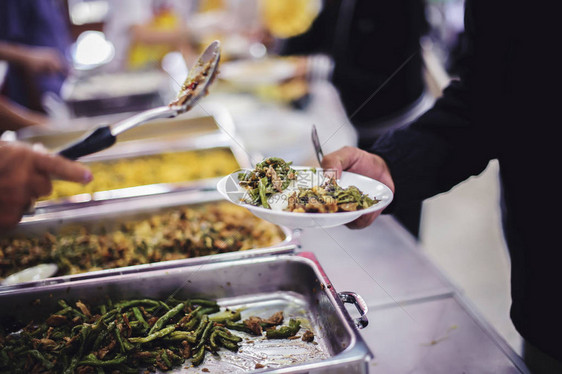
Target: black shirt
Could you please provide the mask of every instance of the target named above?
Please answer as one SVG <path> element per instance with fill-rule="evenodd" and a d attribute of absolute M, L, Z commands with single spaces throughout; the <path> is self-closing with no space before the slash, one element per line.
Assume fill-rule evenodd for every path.
<path fill-rule="evenodd" d="M 382 120 L 405 108 L 421 96 L 424 89 L 424 84 L 422 71 L 423 63 L 420 51 L 420 38 L 428 29 L 423 0 L 398 0 L 386 1 L 364 0 L 326 0 L 320 13 L 306 33 L 284 41 L 281 54 L 299 54 L 322 53 L 331 57 L 334 61 L 333 84 L 339 90 L 342 102 L 347 113 L 354 125 L 371 125 L 373 121 Z"/>
<path fill-rule="evenodd" d="M 489 2 L 466 0 L 465 26 L 468 43 L 467 55 L 463 59 L 460 80 L 452 82 L 434 108 L 406 128 L 393 131 L 379 139 L 372 151 L 382 156 L 388 163 L 396 186 L 394 206 L 415 202 L 448 190 L 460 182 L 483 171 L 491 159 L 497 159 L 500 167 L 501 199 L 503 226 L 511 260 L 512 321 L 524 339 L 558 360 L 562 360 L 562 303 L 558 300 L 562 279 L 562 246 L 559 241 L 561 203 L 558 195 L 562 189 L 559 174 L 561 157 L 559 152 L 560 98 L 562 60 L 558 51 L 560 30 L 554 3 L 549 2 L 493 1 Z"/>

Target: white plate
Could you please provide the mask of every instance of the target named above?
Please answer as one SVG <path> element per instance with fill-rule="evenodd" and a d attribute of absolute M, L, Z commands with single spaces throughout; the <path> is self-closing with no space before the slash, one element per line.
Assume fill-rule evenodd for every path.
<path fill-rule="evenodd" d="M 343 172 L 341 178 L 336 182 L 342 187 L 355 186 L 365 194 L 380 201 L 369 208 L 357 211 L 349 212 L 325 213 L 295 213 L 281 210 L 286 206 L 286 198 L 290 192 L 271 196 L 268 200 L 273 209 L 254 206 L 243 201 L 247 191 L 238 184 L 238 174 L 242 172 L 251 171 L 251 169 L 243 169 L 222 178 L 217 185 L 217 189 L 225 199 L 240 206 L 245 207 L 256 216 L 272 223 L 290 228 L 327 228 L 346 224 L 365 214 L 380 210 L 389 205 L 393 198 L 393 193 L 387 186 L 378 181 L 355 173 Z M 298 174 L 296 185 L 310 187 L 321 184 L 325 177 L 322 169 L 316 169 L 315 173 L 310 167 L 291 167 L 302 172 Z"/>
<path fill-rule="evenodd" d="M 25 282 L 36 281 L 43 279 L 48 278 L 52 276 L 57 273 L 58 268 L 56 264 L 42 264 L 24 269 L 7 277 L 2 281 L 2 285 L 7 286 Z"/>
<path fill-rule="evenodd" d="M 294 76 L 297 70 L 297 66 L 294 62 L 283 59 L 269 58 L 256 60 L 243 60 L 227 62 L 220 65 L 219 78 L 235 84 L 247 86 L 252 86 L 278 83 Z"/>

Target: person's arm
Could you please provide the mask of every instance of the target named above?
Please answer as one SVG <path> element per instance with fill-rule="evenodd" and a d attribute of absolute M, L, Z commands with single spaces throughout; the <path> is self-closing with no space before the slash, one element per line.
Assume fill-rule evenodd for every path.
<path fill-rule="evenodd" d="M 30 126 L 45 125 L 48 121 L 48 117 L 44 114 L 33 111 L 19 105 L 9 100 L 4 97 L 0 96 L 0 132 L 8 130 L 15 131 Z"/>
<path fill-rule="evenodd" d="M 25 211 L 37 198 L 50 194 L 52 188 L 51 179 L 56 178 L 84 184 L 89 183 L 93 178 L 89 169 L 77 162 L 71 161 L 60 156 L 37 150 L 26 144 L 18 142 L 0 142 L 0 231 L 11 229 L 19 223 Z"/>
<path fill-rule="evenodd" d="M 68 67 L 64 59 L 57 50 L 47 47 L 35 47 L 0 41 L 0 60 L 5 60 L 15 65 L 20 66 L 34 74 L 43 73 L 53 74 L 61 72 L 65 73 Z"/>
<path fill-rule="evenodd" d="M 156 30 L 148 25 L 137 24 L 130 27 L 131 41 L 147 44 L 163 44 L 177 47 L 191 43 L 190 33 L 187 27 L 183 25 L 181 25 L 176 28 L 168 30 Z"/>

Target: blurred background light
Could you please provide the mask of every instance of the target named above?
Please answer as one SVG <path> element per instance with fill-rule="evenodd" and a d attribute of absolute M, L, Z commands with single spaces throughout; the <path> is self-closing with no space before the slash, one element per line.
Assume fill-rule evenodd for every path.
<path fill-rule="evenodd" d="M 80 34 L 77 39 L 72 48 L 72 55 L 74 63 L 76 69 L 83 70 L 93 69 L 94 68 L 105 64 L 112 60 L 115 54 L 115 50 L 113 44 L 107 40 L 102 32 L 89 30 Z"/>
<path fill-rule="evenodd" d="M 102 22 L 106 17 L 108 13 L 109 7 L 107 0 L 68 0 L 69 14 L 71 22 L 75 25 L 83 25 L 93 23 Z"/>

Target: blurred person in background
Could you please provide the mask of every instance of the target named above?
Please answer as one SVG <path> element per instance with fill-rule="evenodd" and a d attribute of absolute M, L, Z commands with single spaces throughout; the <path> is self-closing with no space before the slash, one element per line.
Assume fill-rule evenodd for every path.
<path fill-rule="evenodd" d="M 308 30 L 298 35 L 280 41 L 279 53 L 283 55 L 300 55 L 323 54 L 328 56 L 334 61 L 334 69 L 331 79 L 339 94 L 350 121 L 358 133 L 358 146 L 362 149 L 368 149 L 380 135 L 392 128 L 404 125 L 401 119 L 408 113 L 422 110 L 426 95 L 420 39 L 429 29 L 425 16 L 425 4 L 423 0 L 376 1 L 370 0 L 325 0 L 322 5 L 322 9 Z M 416 202 L 409 206 L 405 205 L 393 213 L 416 238 L 419 233 L 421 203 Z"/>
<path fill-rule="evenodd" d="M 18 104 L 34 111 L 43 112 L 42 98 L 48 91 L 58 95 L 69 70 L 69 51 L 72 41 L 70 36 L 69 25 L 64 1 L 46 0 L 2 0 L 0 4 L 0 59 L 9 61 L 9 68 L 2 91 L 7 98 Z"/>
<path fill-rule="evenodd" d="M 40 112 L 36 112 L 23 107 L 0 95 L 0 135 L 6 131 L 16 131 L 31 126 L 46 126 L 49 120 L 47 116 Z"/>
<path fill-rule="evenodd" d="M 409 125 L 382 135 L 368 152 L 355 147 L 347 147 L 325 156 L 322 166 L 330 169 L 345 170 L 365 175 L 385 183 L 395 191 L 393 202 L 383 211 L 386 215 L 402 205 L 423 200 L 449 190 L 463 181 L 484 171 L 491 160 L 498 160 L 501 191 L 499 205 L 501 209 L 503 229 L 511 260 L 511 320 L 523 339 L 523 358 L 532 373 L 562 373 L 562 319 L 562 307 L 555 293 L 562 282 L 562 254 L 558 246 L 559 221 L 555 218 L 562 208 L 558 194 L 562 187 L 558 174 L 560 157 L 555 150 L 559 148 L 558 124 L 560 103 L 556 90 L 562 83 L 562 61 L 556 47 L 559 34 L 555 3 L 529 7 L 527 3 L 509 1 L 482 2 L 467 0 L 465 4 L 465 54 L 459 62 L 459 78 L 452 81 L 431 109 Z M 367 227 L 378 214 L 364 215 L 349 226 L 354 228 Z"/>
<path fill-rule="evenodd" d="M 14 67 L 22 69 L 29 77 L 36 76 L 40 74 L 54 74 L 65 71 L 65 65 L 61 60 L 57 52 L 49 48 L 29 46 L 21 44 L 8 43 L 0 41 L 0 60 Z M 50 118 L 42 112 L 30 109 L 17 103 L 5 95 L 0 94 L 0 134 L 6 130 L 16 131 L 29 126 L 46 126 Z M 8 75 L 9 68 L 1 72 L 0 83 L 0 91 L 2 91 Z"/>
<path fill-rule="evenodd" d="M 159 0 L 110 0 L 108 16 L 103 30 L 108 40 L 112 42 L 115 48 L 115 57 L 108 67 L 109 71 L 131 71 L 147 69 L 159 69 L 162 58 L 171 51 L 180 51 L 188 61 L 192 57 L 194 45 L 191 33 L 187 26 L 187 22 L 197 5 L 197 1 Z"/>
<path fill-rule="evenodd" d="M 36 199 L 50 194 L 52 187 L 51 178 L 58 178 L 78 183 L 87 184 L 94 178 L 88 168 L 77 162 L 66 159 L 60 156 L 51 154 L 42 149 L 18 142 L 0 142 L 0 232 L 14 228 L 18 224 L 26 210 L 31 207 Z"/>

